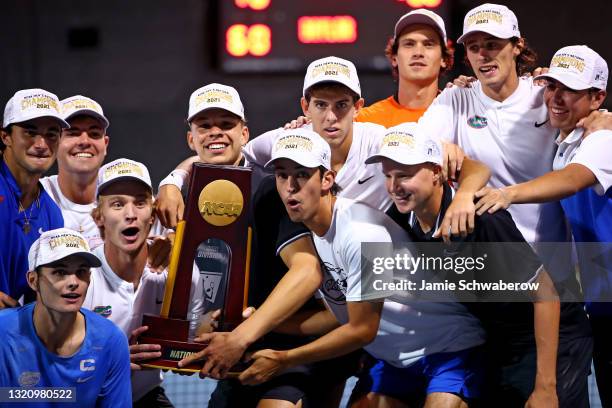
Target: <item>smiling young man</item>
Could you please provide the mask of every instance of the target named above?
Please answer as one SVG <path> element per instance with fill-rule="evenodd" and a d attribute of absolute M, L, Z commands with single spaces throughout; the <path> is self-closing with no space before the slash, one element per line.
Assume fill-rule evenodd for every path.
<path fill-rule="evenodd" d="M 16 306 L 18 298 L 27 293 L 31 294 L 26 279 L 28 249 L 43 231 L 62 227 L 64 223 L 59 209 L 41 186 L 39 180 L 55 161 L 61 130 L 69 126 L 60 116 L 60 104 L 57 96 L 42 89 L 19 90 L 7 103 L 4 111 L 3 126 L 0 132 L 2 155 L 0 166 L 0 241 L 2 245 L 0 252 L 0 308 Z"/>
<path fill-rule="evenodd" d="M 17 390 L 35 390 L 41 387 L 55 388 L 55 403 L 62 402 L 62 398 L 71 397 L 76 406 L 88 407 L 92 406 L 113 408 L 130 406 L 131 400 L 128 346 L 126 338 L 115 325 L 87 310 L 81 308 L 90 280 L 90 267 L 100 266 L 100 260 L 90 252 L 86 241 L 80 233 L 64 228 L 44 232 L 30 249 L 28 257 L 29 264 L 27 276 L 28 284 L 36 293 L 36 302 L 19 308 L 0 311 L 0 365 L 0 386 L 13 388 Z M 30 403 L 31 406 L 51 406 L 56 404 L 50 402 L 38 404 Z"/>
<path fill-rule="evenodd" d="M 160 183 L 157 200 L 158 204 L 157 213 L 163 225 L 169 228 L 174 228 L 183 215 L 184 203 L 181 191 L 194 162 L 223 165 L 243 165 L 244 161 L 241 149 L 249 139 L 249 133 L 244 112 L 244 108 L 239 95 L 235 88 L 223 84 L 211 83 L 196 90 L 190 95 L 187 119 L 187 145 L 198 155 L 186 159 Z"/>
<path fill-rule="evenodd" d="M 160 273 L 153 272 L 147 264 L 149 248 L 146 241 L 155 218 L 151 182 L 147 168 L 141 163 L 126 159 L 118 159 L 101 167 L 98 174 L 96 193 L 98 200 L 92 214 L 104 241 L 102 245 L 95 249 L 94 253 L 102 262 L 101 266 L 92 270 L 91 281 L 84 304 L 85 307 L 111 320 L 129 337 L 136 337 L 147 329 L 141 327 L 143 313 L 160 315 L 168 271 Z M 161 386 L 162 379 L 160 370 L 142 370 L 138 363 L 143 360 L 160 356 L 159 346 L 150 344 L 131 344 L 130 351 L 132 366 L 132 390 L 134 407 L 165 407 L 172 406 Z M 202 285 L 199 272 L 194 266 L 192 278 L 190 312 L 192 320 L 197 320 L 202 312 Z"/>
<path fill-rule="evenodd" d="M 559 131 L 556 141 L 558 146 L 553 165 L 553 171 L 532 180 L 498 189 L 487 188 L 476 194 L 482 197 L 477 206 L 479 213 L 496 211 L 500 208 L 507 208 L 512 204 L 553 201 L 560 200 L 563 210 L 571 225 L 580 266 L 581 282 L 594 338 L 593 358 L 600 397 L 604 406 L 612 405 L 612 394 L 608 388 L 612 379 L 612 357 L 610 350 L 612 311 L 612 257 L 605 255 L 612 240 L 612 190 L 612 168 L 609 157 L 612 146 L 612 129 L 595 132 L 584 138 L 584 129 L 577 126 L 578 122 L 600 107 L 606 96 L 606 89 L 609 72 L 607 63 L 601 56 L 587 46 L 567 46 L 557 51 L 551 61 L 549 73 L 537 77 L 548 81 L 544 94 L 551 126 Z"/>
<path fill-rule="evenodd" d="M 65 99 L 61 101 L 63 119 L 71 126 L 62 132 L 59 142 L 57 157 L 58 165 L 58 175 L 41 178 L 41 184 L 62 210 L 65 227 L 78 231 L 86 237 L 91 248 L 94 249 L 102 243 L 98 227 L 91 216 L 91 212 L 95 206 L 95 193 L 98 171 L 106 156 L 109 139 L 107 132 L 109 121 L 105 116 L 101 106 L 94 100 L 84 96 L 76 95 Z"/>
<path fill-rule="evenodd" d="M 482 331 L 476 320 L 460 304 L 416 302 L 409 305 L 386 301 L 380 296 L 374 298 L 362 291 L 362 280 L 360 262 L 361 245 L 365 242 L 400 243 L 408 241 L 408 237 L 402 229 L 383 213 L 365 204 L 334 195 L 335 185 L 330 146 L 320 135 L 307 129 L 284 130 L 276 139 L 268 166 L 273 165 L 277 189 L 290 219 L 295 222 L 302 222 L 312 231 L 314 243 L 323 266 L 323 278 L 320 292 L 330 310 L 308 315 L 297 315 L 290 326 L 299 331 L 323 335 L 310 343 L 286 351 L 262 350 L 253 354 L 254 364 L 240 376 L 241 382 L 256 383 L 268 380 L 284 370 L 297 365 L 336 357 L 363 347 L 381 361 L 367 391 L 377 394 L 389 395 L 404 400 L 426 400 L 426 406 L 449 407 L 465 406 L 462 399 L 478 396 L 479 370 L 477 346 L 483 342 Z M 330 331 L 328 321 L 333 315 L 340 325 Z"/>
<path fill-rule="evenodd" d="M 453 60 L 453 50 L 448 46 L 444 22 L 440 16 L 427 9 L 416 9 L 402 16 L 396 23 L 393 37 L 389 40 L 385 50 L 385 54 L 391 64 L 393 77 L 397 82 L 397 89 L 395 94 L 360 110 L 356 118 L 357 122 L 372 122 L 388 127 L 395 126 L 405 122 L 416 122 L 423 114 L 439 93 L 438 84 L 439 76 L 452 68 Z"/>

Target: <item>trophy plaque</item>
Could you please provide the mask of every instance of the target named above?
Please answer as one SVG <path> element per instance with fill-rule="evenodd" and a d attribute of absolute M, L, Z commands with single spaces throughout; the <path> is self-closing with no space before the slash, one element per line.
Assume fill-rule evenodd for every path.
<path fill-rule="evenodd" d="M 194 261 L 205 248 L 219 248 L 223 245 L 227 266 L 222 274 L 219 269 L 204 279 L 206 300 L 210 299 L 206 278 L 215 280 L 214 303 L 221 305 L 222 313 L 218 330 L 230 331 L 242 322 L 242 312 L 247 305 L 248 279 L 251 244 L 251 230 L 248 224 L 248 213 L 251 189 L 251 170 L 243 167 L 212 165 L 197 163 L 193 165 L 184 217 L 178 224 L 170 261 L 162 308 L 160 316 L 144 315 L 142 324 L 150 328 L 138 338 L 139 343 L 150 344 L 160 344 L 162 356 L 142 364 L 146 367 L 191 372 L 199 371 L 203 365 L 201 361 L 179 369 L 177 365 L 178 361 L 204 348 L 203 344 L 189 341 L 191 321 L 188 317 L 191 285 Z"/>

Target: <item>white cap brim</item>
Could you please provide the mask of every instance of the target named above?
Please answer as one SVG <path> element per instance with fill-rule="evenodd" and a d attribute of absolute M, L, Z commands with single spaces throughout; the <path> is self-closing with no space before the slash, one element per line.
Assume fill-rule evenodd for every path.
<path fill-rule="evenodd" d="M 326 83 L 335 83 L 343 85 L 350 89 L 350 90 L 354 92 L 361 98 L 361 91 L 360 89 L 356 89 L 353 84 L 351 84 L 345 81 L 336 80 L 327 78 L 325 78 L 318 81 L 309 84 L 307 88 L 304 88 L 303 93 L 305 95 L 309 89 L 313 87 L 314 85 L 318 85 Z"/>
<path fill-rule="evenodd" d="M 190 115 L 187 119 L 188 122 L 191 122 L 193 119 L 195 117 L 201 113 L 211 109 L 219 109 L 224 110 L 235 115 L 241 119 L 242 121 L 246 120 L 243 114 L 235 109 L 230 108 L 228 105 L 224 104 L 207 104 L 206 107 Z"/>
<path fill-rule="evenodd" d="M 404 154 L 380 153 L 369 157 L 365 161 L 366 164 L 370 164 L 379 163 L 383 161 L 383 159 L 389 159 L 399 164 L 404 165 L 416 165 L 426 163 L 430 163 L 440 165 L 440 164 L 436 162 L 426 158 L 420 155 Z"/>
<path fill-rule="evenodd" d="M 407 26 L 417 24 L 422 24 L 426 25 L 431 26 L 439 33 L 444 43 L 448 41 L 445 33 L 436 21 L 432 18 L 424 14 L 415 13 L 415 14 L 408 15 L 400 19 L 396 25 L 394 33 L 395 40 L 404 31 Z"/>
<path fill-rule="evenodd" d="M 74 256 L 78 256 L 86 260 L 90 267 L 100 267 L 101 263 L 100 259 L 92 253 L 84 251 L 80 251 L 78 252 L 70 253 L 57 259 L 46 262 L 42 264 L 30 265 L 28 270 L 34 271 L 36 268 L 51 265 L 69 257 Z"/>
<path fill-rule="evenodd" d="M 481 27 L 477 27 L 479 28 L 474 29 L 462 34 L 457 40 L 457 43 L 463 44 L 466 38 L 471 35 L 479 32 L 491 35 L 497 38 L 502 39 L 510 39 L 516 35 L 512 33 L 502 32 L 497 30 L 491 29 L 484 29 Z"/>
<path fill-rule="evenodd" d="M 137 181 L 144 185 L 152 191 L 152 186 L 148 184 L 145 180 L 131 175 L 124 175 L 126 176 L 121 176 L 113 178 L 97 186 L 95 195 L 97 198 L 100 194 L 100 192 L 109 186 L 117 182 L 132 180 Z"/>
<path fill-rule="evenodd" d="M 287 159 L 292 161 L 304 167 L 309 168 L 317 168 L 321 166 L 327 168 L 324 164 L 317 160 L 313 159 L 312 155 L 284 155 L 282 154 L 275 157 L 267 162 L 264 167 L 267 168 L 273 168 L 275 162 L 281 159 Z"/>
<path fill-rule="evenodd" d="M 582 90 L 589 89 L 593 86 L 579 79 L 574 76 L 568 75 L 562 75 L 548 72 L 548 73 L 536 76 L 534 80 L 548 79 L 552 79 L 556 80 L 572 90 Z"/>
<path fill-rule="evenodd" d="M 19 118 L 19 121 L 14 121 L 7 124 L 3 124 L 3 127 L 9 127 L 7 126 L 26 122 L 35 119 L 40 118 L 44 118 L 46 117 L 55 119 L 60 122 L 60 127 L 66 129 L 70 127 L 70 126 L 61 116 L 52 114 L 46 114 L 42 115 L 38 114 L 32 115 L 26 115 L 23 117 Z"/>
<path fill-rule="evenodd" d="M 105 128 L 108 128 L 109 124 L 109 122 L 107 118 L 97 112 L 90 109 L 80 109 L 73 112 L 69 115 L 64 118 L 66 122 L 67 121 L 72 118 L 79 115 L 82 115 L 94 117 L 100 120 L 105 124 Z"/>

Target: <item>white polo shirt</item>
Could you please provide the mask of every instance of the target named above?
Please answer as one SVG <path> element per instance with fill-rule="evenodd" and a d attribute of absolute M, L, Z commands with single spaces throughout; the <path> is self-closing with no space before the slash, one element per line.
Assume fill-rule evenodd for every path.
<path fill-rule="evenodd" d="M 398 367 L 405 367 L 430 354 L 463 350 L 484 343 L 485 334 L 478 320 L 462 304 L 450 302 L 403 301 L 401 303 L 385 299 L 378 332 L 374 341 L 363 348 L 375 357 Z M 368 300 L 362 292 L 361 258 L 362 254 L 362 243 L 371 242 L 392 243 L 399 245 L 410 241 L 406 232 L 384 213 L 361 203 L 345 198 L 337 198 L 334 207 L 331 225 L 323 237 L 312 234 L 315 246 L 322 263 L 324 275 L 320 293 L 331 311 L 341 324 L 348 323 L 347 302 Z M 380 256 L 377 248 L 376 256 Z"/>
<path fill-rule="evenodd" d="M 418 122 L 417 132 L 423 132 L 428 136 L 435 139 L 443 139 L 459 145 L 469 157 L 481 161 L 491 169 L 490 185 L 499 188 L 527 181 L 542 175 L 552 170 L 552 164 L 556 147 L 554 143 L 555 131 L 549 124 L 547 110 L 543 100 L 543 87 L 534 85 L 531 78 L 520 78 L 518 87 L 513 94 L 501 102 L 495 101 L 484 94 L 480 82 L 474 82 L 470 88 L 455 87 L 442 91 Z M 568 239 L 561 208 L 557 202 L 544 204 L 525 204 L 510 206 L 509 211 L 522 234 L 527 242 L 560 242 Z"/>
<path fill-rule="evenodd" d="M 598 195 L 603 195 L 609 189 L 612 184 L 612 130 L 602 130 L 594 132 L 583 139 L 584 128 L 578 128 L 573 131 L 563 140 L 560 135 L 555 139 L 558 146 L 553 165 L 553 170 L 560 170 L 572 163 L 580 164 L 588 168 L 595 175 L 597 183 L 593 188 Z"/>
<path fill-rule="evenodd" d="M 104 244 L 93 251 L 103 264 L 100 268 L 91 268 L 91 279 L 83 307 L 91 310 L 110 320 L 118 326 L 129 338 L 132 331 L 141 326 L 143 314 L 149 314 L 159 315 L 162 305 L 167 277 L 167 271 L 160 273 L 152 272 L 146 265 L 136 291 L 133 284 L 122 279 L 111 269 L 104 255 Z M 133 400 L 137 401 L 152 389 L 161 384 L 163 379 L 160 370 L 143 370 L 141 371 L 132 371 L 132 392 Z M 191 289 L 189 310 L 191 314 L 201 315 L 203 308 L 203 289 L 199 271 L 194 264 Z"/>
<path fill-rule="evenodd" d="M 91 215 L 92 210 L 95 208 L 95 202 L 88 204 L 78 204 L 71 201 L 62 193 L 58 183 L 58 175 L 52 175 L 52 176 L 41 178 L 40 181 L 46 191 L 60 208 L 64 219 L 64 223 L 65 227 L 80 232 L 88 242 L 92 250 L 103 243 L 98 226 L 95 223 Z"/>
<path fill-rule="evenodd" d="M 380 143 L 385 131 L 383 126 L 371 123 L 353 122 L 353 139 L 345 163 L 337 173 L 335 182 L 342 189 L 337 196 L 353 199 L 379 209 L 385 210 L 390 207 L 391 202 L 385 187 L 385 178 L 382 172 L 381 164 L 366 165 L 365 160 L 372 155 L 378 153 Z M 243 152 L 249 165 L 262 168 L 271 158 L 271 154 L 274 142 L 276 138 L 283 129 L 279 128 L 265 133 L 253 139 L 244 147 Z M 312 129 L 311 125 L 305 125 L 306 128 Z"/>

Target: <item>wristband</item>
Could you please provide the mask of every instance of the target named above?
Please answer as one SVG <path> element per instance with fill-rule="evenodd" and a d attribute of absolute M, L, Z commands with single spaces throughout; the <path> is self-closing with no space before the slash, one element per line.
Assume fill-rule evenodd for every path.
<path fill-rule="evenodd" d="M 159 188 L 165 185 L 172 185 L 176 186 L 180 190 L 182 190 L 183 185 L 189 174 L 187 171 L 180 169 L 175 169 L 166 177 L 159 183 Z"/>

